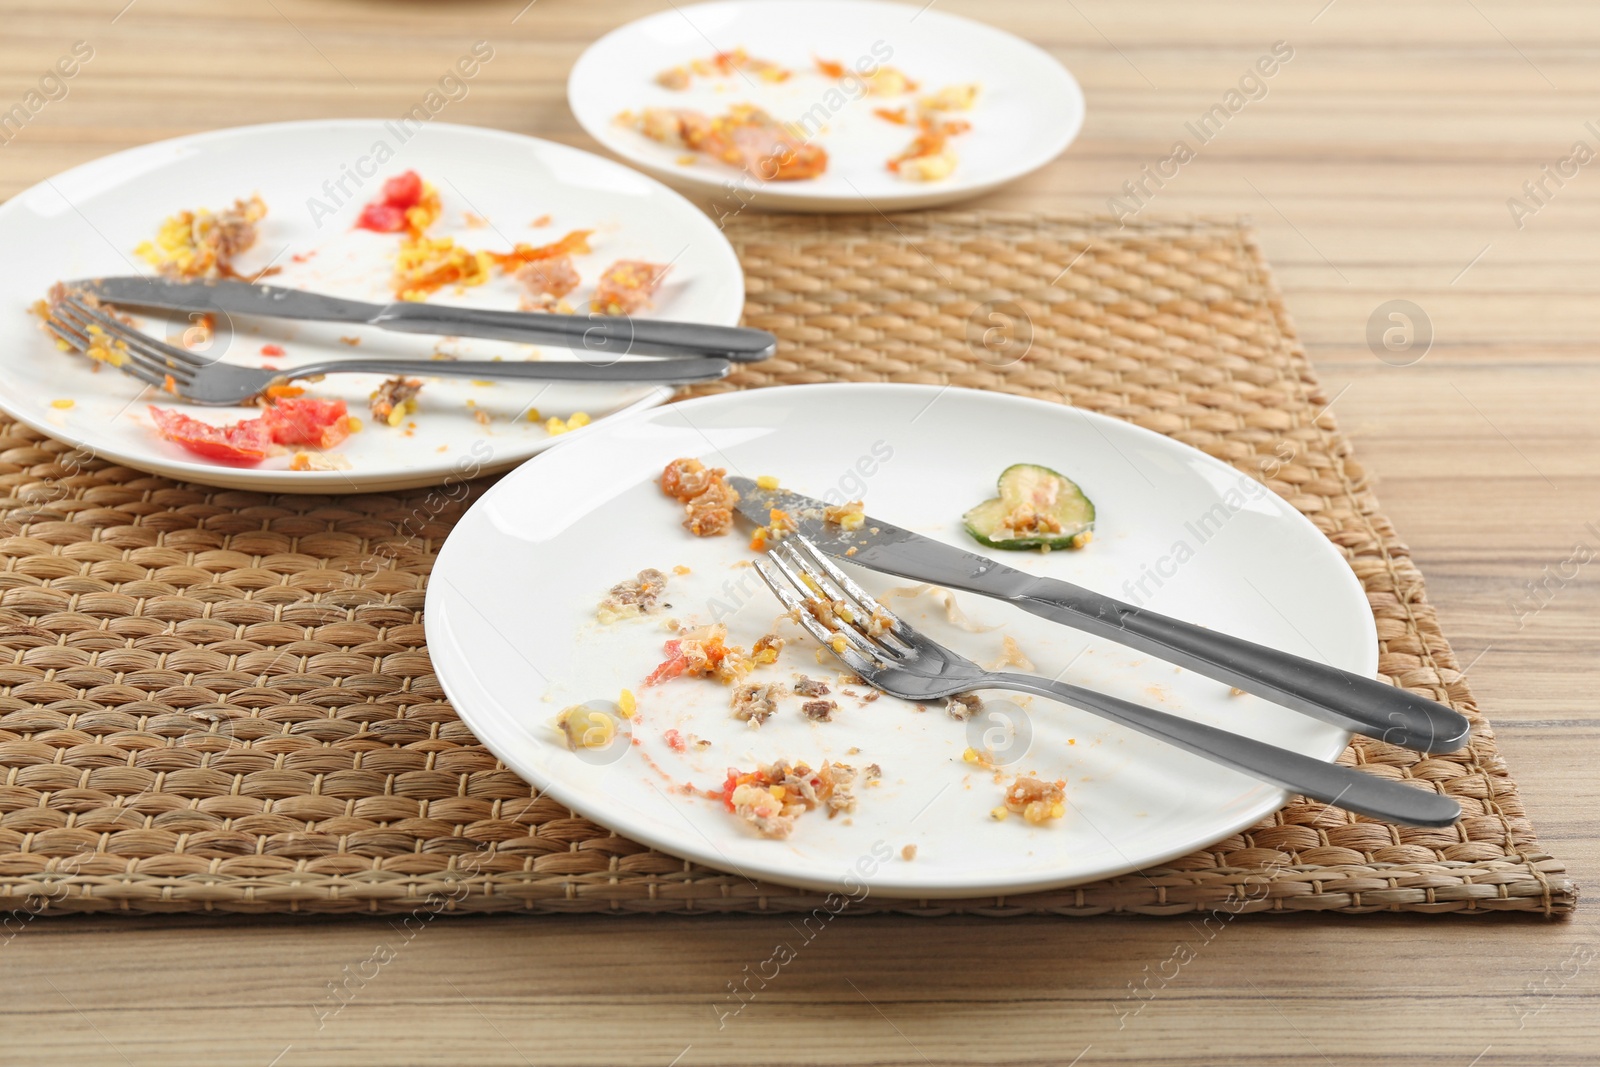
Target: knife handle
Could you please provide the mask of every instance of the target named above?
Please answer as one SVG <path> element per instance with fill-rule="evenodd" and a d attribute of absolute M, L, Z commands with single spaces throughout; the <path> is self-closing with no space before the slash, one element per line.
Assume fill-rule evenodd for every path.
<path fill-rule="evenodd" d="M 1395 686 L 1153 612 L 1052 579 L 1040 579 L 1025 593 L 1009 598 L 1010 602 L 1029 612 L 1132 647 L 1295 710 L 1395 745 L 1431 753 L 1457 751 L 1467 743 L 1470 725 L 1464 716 L 1445 706 Z"/>
<path fill-rule="evenodd" d="M 605 315 L 569 315 L 470 308 L 402 301 L 384 307 L 369 323 L 390 331 L 476 337 L 525 343 L 559 345 L 586 352 L 590 358 L 635 355 L 672 355 L 721 357 L 738 363 L 764 360 L 775 352 L 776 337 L 765 330 Z"/>

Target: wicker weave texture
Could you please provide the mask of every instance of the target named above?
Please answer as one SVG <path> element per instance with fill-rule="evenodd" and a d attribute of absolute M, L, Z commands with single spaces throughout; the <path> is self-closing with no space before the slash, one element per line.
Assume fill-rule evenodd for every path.
<path fill-rule="evenodd" d="M 0 911 L 721 912 L 813 910 L 822 896 L 712 871 L 656 852 L 575 816 L 499 765 L 456 718 L 431 672 L 420 619 L 427 576 L 440 543 L 477 492 L 313 497 L 267 496 L 174 483 L 96 459 L 0 420 Z M 1343 552 L 1368 593 L 1382 646 L 1380 669 L 1397 684 L 1454 705 L 1473 721 L 1472 745 L 1460 753 L 1430 757 L 1361 738 L 1341 758 L 1387 777 L 1416 779 L 1459 798 L 1465 817 L 1445 830 L 1395 827 L 1298 801 L 1246 831 L 1161 868 L 1068 890 L 962 901 L 860 901 L 851 912 L 1100 915 L 1283 911 L 1567 914 L 1577 896 L 1560 863 L 1541 852 L 1488 724 L 1478 711 L 1408 553 L 1383 515 L 1303 356 L 1265 264 L 1247 232 L 1229 220 L 1118 226 L 1092 218 L 942 212 L 887 219 L 739 216 L 727 228 L 748 273 L 747 321 L 781 336 L 780 355 L 702 391 L 839 380 L 947 383 L 1065 401 L 1167 433 L 1258 477 L 1304 512 Z"/>

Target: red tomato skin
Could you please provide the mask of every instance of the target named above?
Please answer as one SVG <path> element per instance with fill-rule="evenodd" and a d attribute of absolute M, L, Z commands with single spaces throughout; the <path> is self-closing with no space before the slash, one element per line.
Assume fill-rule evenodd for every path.
<path fill-rule="evenodd" d="M 192 418 L 180 412 L 151 405 L 149 410 L 160 434 L 190 452 L 208 459 L 231 464 L 252 465 L 265 458 L 272 442 L 267 426 L 261 418 L 249 419 L 225 426 L 214 426 Z"/>
<path fill-rule="evenodd" d="M 415 170 L 409 170 L 385 181 L 382 188 L 382 200 L 389 205 L 403 210 L 418 204 L 423 196 L 423 182 Z"/>
<path fill-rule="evenodd" d="M 356 223 L 356 227 L 382 233 L 402 232 L 406 227 L 406 215 L 404 209 L 387 203 L 374 201 L 364 207 Z"/>
<path fill-rule="evenodd" d="M 261 417 L 274 443 L 285 445 L 299 445 L 328 448 L 342 442 L 350 433 L 347 408 L 343 399 L 325 400 L 308 397 L 291 397 L 278 400 L 272 407 L 265 409 Z"/>

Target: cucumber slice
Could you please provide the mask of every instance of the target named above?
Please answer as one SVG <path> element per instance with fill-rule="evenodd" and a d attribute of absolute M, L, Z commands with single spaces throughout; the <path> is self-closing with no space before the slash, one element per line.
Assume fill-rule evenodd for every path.
<path fill-rule="evenodd" d="M 1015 464 L 1003 471 L 998 480 L 998 496 L 973 507 L 963 517 L 965 528 L 974 539 L 985 546 L 1002 549 L 1078 549 L 1091 540 L 1095 517 L 1094 505 L 1074 482 L 1050 468 L 1032 464 Z"/>

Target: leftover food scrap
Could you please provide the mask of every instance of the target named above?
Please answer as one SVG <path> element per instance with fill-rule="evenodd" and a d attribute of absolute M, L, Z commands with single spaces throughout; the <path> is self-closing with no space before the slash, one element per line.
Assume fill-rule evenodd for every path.
<path fill-rule="evenodd" d="M 648 108 L 638 113 L 624 111 L 616 120 L 658 143 L 704 155 L 745 171 L 764 181 L 791 181 L 811 179 L 826 171 L 829 153 L 762 109 L 750 104 L 735 104 L 725 114 L 713 117 L 691 109 Z"/>
<path fill-rule="evenodd" d="M 233 259 L 256 244 L 258 223 L 267 215 L 267 206 L 258 194 L 246 199 L 239 199 L 230 207 L 214 213 L 205 209 L 181 211 L 163 221 L 154 240 L 141 243 L 133 252 L 165 276 L 180 279 L 209 279 L 238 277 L 233 268 Z"/>
<path fill-rule="evenodd" d="M 729 768 L 722 790 L 722 799 L 727 810 L 742 819 L 764 837 L 786 839 L 793 831 L 796 819 L 807 811 L 822 808 L 830 817 L 855 810 L 856 801 L 851 789 L 856 773 L 850 765 L 827 761 L 814 771 L 805 763 L 779 760 L 748 773 Z"/>
<path fill-rule="evenodd" d="M 375 420 L 392 427 L 398 427 L 408 415 L 415 412 L 417 405 L 416 398 L 423 385 L 421 379 L 397 376 L 383 382 L 369 397 L 369 409 Z"/>
<path fill-rule="evenodd" d="M 731 695 L 730 706 L 734 718 L 748 722 L 751 727 L 758 727 L 777 711 L 777 701 L 788 692 L 782 685 L 750 683 L 738 686 Z"/>
<path fill-rule="evenodd" d="M 974 539 L 985 546 L 1003 549 L 1079 549 L 1091 540 L 1095 519 L 1095 506 L 1074 482 L 1049 468 L 1033 464 L 1014 464 L 1003 471 L 998 480 L 998 495 L 970 509 L 963 517 L 965 528 Z"/>
<path fill-rule="evenodd" d="M 413 238 L 419 236 L 435 222 L 441 213 L 442 207 L 437 189 L 425 181 L 412 169 L 384 181 L 379 198 L 365 205 L 356 223 L 356 227 L 382 233 L 408 232 Z"/>
<path fill-rule="evenodd" d="M 346 439 L 355 427 L 343 400 L 324 400 L 300 397 L 284 397 L 263 408 L 259 416 L 220 426 L 207 423 L 177 411 L 150 406 L 149 411 L 159 434 L 194 454 L 221 462 L 243 465 L 252 465 L 283 450 L 280 446 L 307 446 L 322 449 L 331 448 Z"/>
<path fill-rule="evenodd" d="M 1060 818 L 1065 814 L 1065 780 L 1047 782 L 1030 775 L 1017 776 L 1006 790 L 1003 805 L 992 810 L 991 815 L 996 819 L 1004 819 L 1009 814 L 1020 814 L 1030 823 L 1038 825 Z"/>
<path fill-rule="evenodd" d="M 725 468 L 707 468 L 700 460 L 693 458 L 678 458 L 667 464 L 659 481 L 665 494 L 682 502 L 685 509 L 684 527 L 697 536 L 713 536 L 726 533 L 733 525 L 733 506 L 739 501 L 739 494 L 726 480 Z"/>
<path fill-rule="evenodd" d="M 636 577 L 619 582 L 612 587 L 596 609 L 597 618 L 603 624 L 611 624 L 626 618 L 633 618 L 655 612 L 660 606 L 668 579 L 664 573 L 654 568 L 647 568 L 638 572 Z"/>
<path fill-rule="evenodd" d="M 652 305 L 652 298 L 670 270 L 670 266 L 635 260 L 619 260 L 604 270 L 597 284 L 595 294 L 591 301 L 591 309 L 596 313 L 615 316 L 631 315 Z"/>
<path fill-rule="evenodd" d="M 727 644 L 727 627 L 723 624 L 712 624 L 686 630 L 664 644 L 667 657 L 645 680 L 645 685 L 654 685 L 679 676 L 706 677 L 731 685 L 748 674 L 754 665 L 752 658 L 741 646 Z"/>
<path fill-rule="evenodd" d="M 575 705 L 560 712 L 553 721 L 554 727 L 562 733 L 569 750 L 605 748 L 616 738 L 618 730 L 617 720 L 603 710 L 584 705 Z"/>
<path fill-rule="evenodd" d="M 657 74 L 655 80 L 662 88 L 678 91 L 688 88 L 695 78 L 729 77 L 738 73 L 763 81 L 776 83 L 788 80 L 792 72 L 778 64 L 752 56 L 741 46 L 727 51 L 719 52 L 708 58 L 698 58 L 681 65 L 666 68 Z"/>

